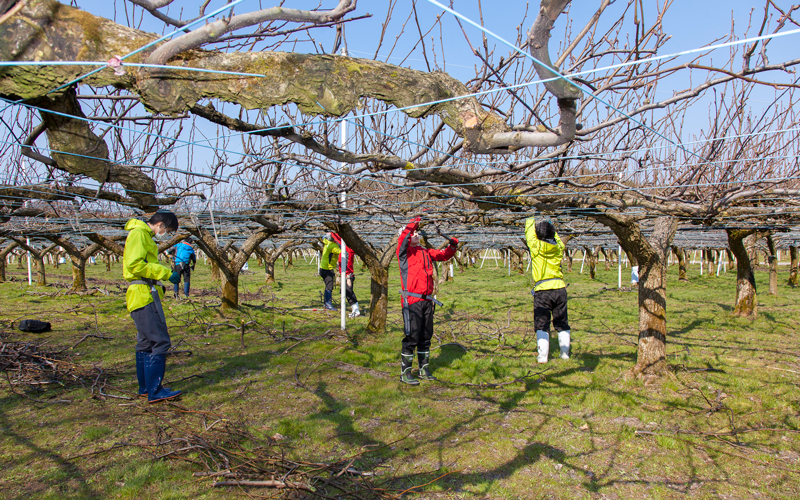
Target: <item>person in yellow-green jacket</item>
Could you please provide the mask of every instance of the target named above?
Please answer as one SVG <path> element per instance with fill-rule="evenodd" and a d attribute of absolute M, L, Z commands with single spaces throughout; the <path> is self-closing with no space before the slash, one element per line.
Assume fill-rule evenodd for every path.
<path fill-rule="evenodd" d="M 330 310 L 335 310 L 332 301 L 332 292 L 335 284 L 336 278 L 335 270 L 338 263 L 338 256 L 341 252 L 339 245 L 333 241 L 332 236 L 326 234 L 323 238 L 323 248 L 319 263 L 319 275 L 323 280 L 325 285 L 324 298 L 324 308 Z"/>
<path fill-rule="evenodd" d="M 534 324 L 537 336 L 538 363 L 547 363 L 549 353 L 550 323 L 552 314 L 553 327 L 557 330 L 561 355 L 561 359 L 569 359 L 570 343 L 570 328 L 568 320 L 566 284 L 563 279 L 561 264 L 563 258 L 565 246 L 556 232 L 554 225 L 548 219 L 542 219 L 538 222 L 533 217 L 526 219 L 525 234 L 531 257 L 531 264 L 534 286 L 531 292 L 534 298 Z"/>
<path fill-rule="evenodd" d="M 126 304 L 137 330 L 136 357 L 137 376 L 140 396 L 147 396 L 149 403 L 172 399 L 180 395 L 182 391 L 173 391 L 162 386 L 165 373 L 166 355 L 171 347 L 171 343 L 161 302 L 164 289 L 159 280 L 167 279 L 174 284 L 179 282 L 181 275 L 158 263 L 158 248 L 154 238 L 163 240 L 178 229 L 178 220 L 174 213 L 164 210 L 158 210 L 146 223 L 137 219 L 132 219 L 127 222 L 125 228 L 129 233 L 125 243 L 123 259 L 123 276 L 130 284 L 126 293 Z"/>

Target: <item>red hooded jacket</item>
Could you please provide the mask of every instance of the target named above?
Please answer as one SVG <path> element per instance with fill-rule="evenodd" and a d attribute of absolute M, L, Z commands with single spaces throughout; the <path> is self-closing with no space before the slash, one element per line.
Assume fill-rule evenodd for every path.
<path fill-rule="evenodd" d="M 347 259 L 346 274 L 354 274 L 354 257 L 355 255 L 351 248 L 347 247 Z M 330 234 L 335 243 L 341 248 L 342 246 L 342 240 L 340 236 L 335 232 L 331 232 Z M 341 252 L 339 255 L 339 261 L 338 268 L 341 273 Z"/>
<path fill-rule="evenodd" d="M 410 242 L 411 234 L 419 228 L 419 218 L 415 218 L 404 228 L 399 237 L 397 250 L 397 254 L 400 272 L 402 290 L 414 293 L 428 295 L 432 294 L 434 290 L 433 269 L 433 261 L 446 261 L 453 257 L 456 252 L 457 240 L 454 239 L 456 246 L 452 242 L 445 250 L 428 249 L 418 245 L 411 247 Z M 425 300 L 410 296 L 406 298 L 408 305 Z"/>

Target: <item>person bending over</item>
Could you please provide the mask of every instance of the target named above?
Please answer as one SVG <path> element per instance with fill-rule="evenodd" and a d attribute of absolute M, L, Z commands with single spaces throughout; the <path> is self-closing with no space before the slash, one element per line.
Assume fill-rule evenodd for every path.
<path fill-rule="evenodd" d="M 160 264 L 158 260 L 158 248 L 154 238 L 162 240 L 178 229 L 178 219 L 172 212 L 159 210 L 146 223 L 137 219 L 131 219 L 126 223 L 125 230 L 129 231 L 125 244 L 123 258 L 123 276 L 130 284 L 126 292 L 126 304 L 137 330 L 136 357 L 136 365 L 139 388 L 139 396 L 147 396 L 149 403 L 172 399 L 180 395 L 182 391 L 173 391 L 161 385 L 165 375 L 166 356 L 171 344 L 162 305 L 164 287 L 159 280 L 167 279 L 174 284 L 179 283 L 180 277 L 179 272 L 171 272 L 169 268 Z"/>
<path fill-rule="evenodd" d="M 570 327 L 568 323 L 566 282 L 565 284 L 561 267 L 565 247 L 558 235 L 553 224 L 547 220 L 541 220 L 537 223 L 534 217 L 526 219 L 525 234 L 531 257 L 531 266 L 534 285 L 531 292 L 534 298 L 534 324 L 537 336 L 538 363 L 548 362 L 551 313 L 554 327 L 557 331 L 562 359 L 569 359 L 570 343 Z"/>
<path fill-rule="evenodd" d="M 401 294 L 404 329 L 401 352 L 401 382 L 417 386 L 419 382 L 411 373 L 415 348 L 417 352 L 420 378 L 426 380 L 435 380 L 430 369 L 430 345 L 433 332 L 433 316 L 435 309 L 434 304 L 443 305 L 430 295 L 434 292 L 433 261 L 447 261 L 455 255 L 458 242 L 457 238 L 451 238 L 448 247 L 443 250 L 428 249 L 419 245 L 420 237 L 418 233 L 420 218 L 413 218 L 400 232 L 397 253 L 401 282 Z"/>

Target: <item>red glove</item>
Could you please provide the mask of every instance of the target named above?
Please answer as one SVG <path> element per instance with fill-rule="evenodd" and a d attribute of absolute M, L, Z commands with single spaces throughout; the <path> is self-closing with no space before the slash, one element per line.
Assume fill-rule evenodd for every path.
<path fill-rule="evenodd" d="M 421 217 L 418 216 L 411 219 L 410 223 L 415 224 L 419 224 L 421 221 Z"/>
<path fill-rule="evenodd" d="M 450 245 L 455 246 L 457 246 L 459 242 L 460 241 L 456 238 L 451 238 L 450 241 Z"/>

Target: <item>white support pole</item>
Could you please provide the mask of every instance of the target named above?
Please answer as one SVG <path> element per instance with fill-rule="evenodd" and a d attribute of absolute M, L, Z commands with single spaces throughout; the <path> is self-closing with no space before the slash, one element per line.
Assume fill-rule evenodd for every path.
<path fill-rule="evenodd" d="M 579 275 L 580 274 L 582 274 L 584 268 L 584 264 L 586 259 L 586 251 L 584 248 L 583 253 L 582 261 L 581 268 Z"/>
<path fill-rule="evenodd" d="M 341 321 L 341 330 L 346 330 L 347 309 L 346 308 L 346 292 L 347 270 L 347 247 L 340 234 L 341 245 L 340 287 L 341 291 L 340 299 L 341 313 L 340 317 Z M 346 128 L 346 121 L 342 120 L 340 123 L 341 129 L 341 145 L 343 149 L 345 148 L 347 131 Z M 342 190 L 341 197 L 341 205 L 343 209 L 346 208 L 346 192 Z M 343 55 L 347 57 L 347 50 L 343 49 Z M 341 164 L 342 169 L 344 169 L 344 164 Z"/>
<path fill-rule="evenodd" d="M 341 329 L 345 331 L 346 327 L 347 310 L 346 307 L 346 292 L 347 270 L 347 254 L 348 250 L 345 241 L 341 238 L 341 255 L 340 278 L 340 287 L 341 291 L 340 300 L 341 312 L 340 316 L 341 322 Z M 346 192 L 341 192 L 342 208 L 345 208 L 346 204 Z M 344 129 L 344 120 L 341 125 Z"/>
<path fill-rule="evenodd" d="M 719 276 L 722 265 L 722 252 L 719 252 L 717 269 L 716 271 L 716 275 Z"/>
<path fill-rule="evenodd" d="M 527 263 L 525 271 L 527 272 L 530 268 L 532 261 L 531 256 L 530 258 L 530 254 L 528 251 L 527 258 Z"/>
<path fill-rule="evenodd" d="M 700 276 L 703 276 L 704 258 L 704 250 L 701 249 L 700 252 Z"/>
<path fill-rule="evenodd" d="M 32 279 L 31 260 L 31 256 L 30 252 L 27 252 L 27 262 L 28 278 L 28 282 L 29 286 L 32 285 Z M 26 242 L 28 246 L 30 246 L 30 242 L 29 238 L 26 238 Z"/>
<path fill-rule="evenodd" d="M 618 245 L 618 288 L 621 289 L 622 283 L 622 256 L 621 258 L 622 252 L 621 245 Z"/>
<path fill-rule="evenodd" d="M 507 251 L 508 263 L 508 274 L 510 277 L 511 273 L 511 251 L 509 250 Z"/>
<path fill-rule="evenodd" d="M 487 255 L 489 251 L 488 249 L 485 249 L 483 257 L 481 263 L 480 268 L 482 269 L 483 266 L 486 259 Z"/>

